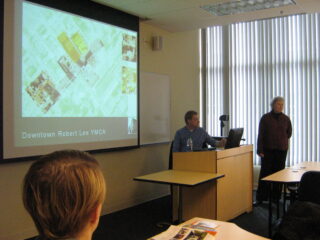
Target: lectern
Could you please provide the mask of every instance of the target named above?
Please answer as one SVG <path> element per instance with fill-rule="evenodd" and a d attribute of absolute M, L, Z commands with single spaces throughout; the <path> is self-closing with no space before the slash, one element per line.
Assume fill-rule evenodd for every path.
<path fill-rule="evenodd" d="M 214 219 L 225 221 L 229 220 L 243 213 L 252 211 L 253 170 L 253 145 L 244 145 L 236 148 L 197 152 L 185 152 L 173 153 L 173 169 L 178 170 L 182 170 L 203 172 L 220 173 L 226 176 L 214 182 L 209 182 L 193 188 L 182 188 L 183 200 L 182 204 L 183 210 L 183 219 L 190 219 L 194 217 L 198 217 Z M 173 195 L 173 219 L 176 219 L 176 210 L 175 206 L 177 195 Z"/>

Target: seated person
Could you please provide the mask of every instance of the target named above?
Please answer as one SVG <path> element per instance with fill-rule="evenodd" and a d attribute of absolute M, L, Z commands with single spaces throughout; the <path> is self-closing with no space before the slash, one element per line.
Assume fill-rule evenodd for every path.
<path fill-rule="evenodd" d="M 61 239 L 88 240 L 92 239 L 92 235 L 98 225 L 102 204 L 104 200 L 106 191 L 105 181 L 98 163 L 90 154 L 75 150 L 62 150 L 43 156 L 37 161 L 32 164 L 24 179 L 23 188 L 23 202 L 26 209 L 31 216 L 39 233 L 39 240 L 56 239 Z"/>
<path fill-rule="evenodd" d="M 193 111 L 188 111 L 185 115 L 185 120 L 186 126 L 180 129 L 176 132 L 173 144 L 172 152 L 185 152 L 193 150 L 198 150 L 202 149 L 205 143 L 210 145 L 213 147 L 222 147 L 226 144 L 226 139 L 222 139 L 222 140 L 218 142 L 211 137 L 203 128 L 199 127 L 199 117 L 197 112 Z M 192 149 L 190 149 L 190 138 L 192 141 Z"/>

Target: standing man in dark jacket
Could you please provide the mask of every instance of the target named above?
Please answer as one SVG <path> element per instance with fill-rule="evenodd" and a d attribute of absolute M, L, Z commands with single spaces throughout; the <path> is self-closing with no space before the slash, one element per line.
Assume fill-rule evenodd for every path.
<path fill-rule="evenodd" d="M 260 171 L 258 188 L 256 198 L 257 203 L 268 200 L 268 191 L 267 186 L 265 182 L 261 181 L 261 179 L 269 175 L 281 170 L 285 168 L 285 164 L 288 147 L 289 139 L 292 134 L 292 127 L 291 123 L 290 118 L 283 113 L 284 101 L 283 97 L 275 97 L 271 103 L 272 111 L 263 115 L 260 121 L 259 125 L 258 146 L 257 153 L 261 158 L 261 169 Z M 273 192 L 275 199 L 279 199 L 281 195 L 281 191 L 282 185 L 277 186 L 279 187 L 275 187 Z"/>

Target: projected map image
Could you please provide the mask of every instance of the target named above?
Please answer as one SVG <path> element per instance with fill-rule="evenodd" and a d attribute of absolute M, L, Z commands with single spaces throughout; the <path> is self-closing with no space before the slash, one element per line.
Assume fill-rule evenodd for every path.
<path fill-rule="evenodd" d="M 135 119 L 137 118 L 137 34 L 131 31 L 48 8 L 24 2 L 23 7 L 22 73 L 21 87 L 22 101 L 22 117 L 129 117 Z"/>

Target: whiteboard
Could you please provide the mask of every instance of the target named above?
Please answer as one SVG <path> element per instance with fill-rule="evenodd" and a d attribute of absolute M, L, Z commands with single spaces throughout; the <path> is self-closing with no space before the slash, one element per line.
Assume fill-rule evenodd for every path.
<path fill-rule="evenodd" d="M 166 142 L 170 141 L 170 80 L 169 76 L 155 73 L 141 72 L 140 75 L 140 145 Z"/>

